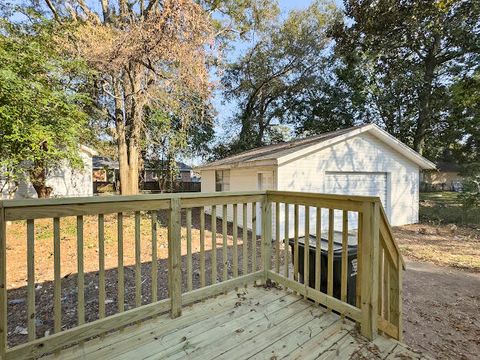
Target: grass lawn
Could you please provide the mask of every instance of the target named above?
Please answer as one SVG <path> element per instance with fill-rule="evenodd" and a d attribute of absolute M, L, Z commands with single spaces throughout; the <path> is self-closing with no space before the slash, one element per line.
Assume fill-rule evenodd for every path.
<path fill-rule="evenodd" d="M 480 225 L 480 208 L 466 210 L 463 208 L 458 196 L 458 192 L 426 192 L 424 193 L 420 193 L 420 208 L 419 215 L 421 223 L 451 224 Z"/>

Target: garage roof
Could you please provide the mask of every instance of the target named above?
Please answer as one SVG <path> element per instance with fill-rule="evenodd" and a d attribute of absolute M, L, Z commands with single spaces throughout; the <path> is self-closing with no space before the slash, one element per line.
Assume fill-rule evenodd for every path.
<path fill-rule="evenodd" d="M 282 143 L 265 146 L 246 151 L 226 158 L 205 164 L 196 168 L 196 170 L 219 169 L 226 169 L 240 167 L 279 165 L 283 163 L 329 146 L 339 142 L 366 132 L 370 133 L 416 164 L 423 169 L 435 169 L 435 164 L 431 162 L 391 135 L 374 124 L 367 124 L 304 138 Z"/>

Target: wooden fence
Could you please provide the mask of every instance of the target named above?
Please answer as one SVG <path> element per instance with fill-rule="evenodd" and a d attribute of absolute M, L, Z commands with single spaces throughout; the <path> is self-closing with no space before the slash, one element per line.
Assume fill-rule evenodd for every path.
<path fill-rule="evenodd" d="M 397 339 L 401 339 L 401 290 L 403 262 L 386 217 L 378 198 L 270 191 L 237 193 L 195 193 L 38 200 L 13 200 L 0 202 L 0 358 L 5 359 L 20 359 L 41 356 L 85 340 L 168 311 L 175 317 L 181 316 L 182 306 L 258 281 L 264 282 L 272 280 L 359 323 L 363 334 L 371 339 L 380 331 Z M 8 348 L 7 329 L 8 302 L 7 297 L 7 225 L 9 221 L 24 222 L 27 247 L 27 321 L 28 337 L 24 343 Z M 35 221 L 42 218 L 52 219 L 54 284 L 53 299 L 53 334 L 37 338 L 36 326 L 35 273 Z M 62 323 L 60 240 L 62 232 L 61 218 L 76 216 L 77 284 L 77 326 L 63 330 Z M 323 210 L 329 213 L 327 276 L 327 291 L 322 293 L 320 285 L 321 258 L 318 250 L 315 254 L 315 285 L 310 288 L 309 273 L 309 236 L 305 237 L 303 283 L 299 275 L 299 228 L 303 225 L 307 234 L 311 232 L 310 210 L 319 214 Z M 85 321 L 84 216 L 97 216 L 98 232 L 98 319 L 90 322 Z M 105 217 L 108 213 L 116 216 L 118 249 L 117 258 L 117 312 L 106 317 L 105 304 Z M 123 223 L 125 214 L 132 214 L 135 225 L 134 308 L 125 310 L 125 282 L 123 245 L 124 237 Z M 162 210 L 168 214 L 168 297 L 158 300 L 157 240 L 158 214 Z M 358 227 L 355 231 L 358 245 L 358 262 L 355 304 L 347 304 L 347 267 L 348 219 L 349 212 L 358 214 Z M 151 221 L 151 236 L 148 240 L 151 247 L 152 260 L 150 269 L 151 287 L 150 303 L 142 304 L 142 275 L 140 245 L 145 240 L 140 231 L 141 217 L 147 215 Z M 342 241 L 341 298 L 333 297 L 333 272 L 334 210 L 343 212 Z M 200 241 L 198 270 L 194 271 L 192 261 L 192 211 L 199 215 L 198 226 Z M 246 231 L 248 220 L 255 227 L 256 221 L 261 221 L 261 236 L 257 237 L 256 232 Z M 320 249 L 321 227 L 321 216 L 316 215 L 316 246 Z M 247 208 L 256 209 L 256 203 L 261 203 L 261 212 L 257 220 L 257 211 L 250 211 L 251 220 L 247 219 Z M 293 255 L 288 246 L 289 233 L 293 225 L 294 235 Z M 300 225 L 298 215 L 300 206 L 305 212 L 305 222 Z M 221 223 L 221 243 L 217 242 L 217 221 Z M 230 208 L 234 218 L 230 224 L 224 221 Z M 185 264 L 182 270 L 182 244 L 186 246 Z M 284 234 L 280 234 L 280 216 L 284 216 Z M 289 207 L 294 209 L 294 222 L 290 223 Z M 211 236 L 205 236 L 208 218 Z M 199 285 L 193 286 L 193 279 L 197 274 Z M 207 257 L 206 243 L 211 250 Z M 182 240 L 182 222 L 185 234 Z M 289 266 L 293 257 L 293 269 Z"/>

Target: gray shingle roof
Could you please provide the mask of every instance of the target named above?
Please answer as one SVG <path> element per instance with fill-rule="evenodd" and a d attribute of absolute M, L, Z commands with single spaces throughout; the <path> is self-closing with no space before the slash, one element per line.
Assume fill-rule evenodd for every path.
<path fill-rule="evenodd" d="M 198 168 L 207 167 L 219 167 L 238 163 L 247 162 L 276 159 L 310 146 L 336 137 L 367 125 L 360 125 L 362 126 L 357 126 L 330 132 L 282 143 L 274 144 L 261 147 L 250 150 L 222 159 L 205 164 Z"/>

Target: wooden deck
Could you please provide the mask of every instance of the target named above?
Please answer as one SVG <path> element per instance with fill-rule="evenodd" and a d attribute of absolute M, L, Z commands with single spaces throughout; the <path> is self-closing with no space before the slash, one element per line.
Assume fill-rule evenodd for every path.
<path fill-rule="evenodd" d="M 347 359 L 420 359 L 424 357 L 411 351 L 399 342 L 379 335 L 374 341 L 370 342 L 359 334 L 354 323 L 287 290 L 279 288 L 248 287 L 198 303 L 184 309 L 181 317 L 173 319 L 167 314 L 137 325 L 133 325 L 122 330 L 90 341 L 52 356 L 52 359 L 173 359 L 282 359 L 328 359 L 332 358 Z"/>

